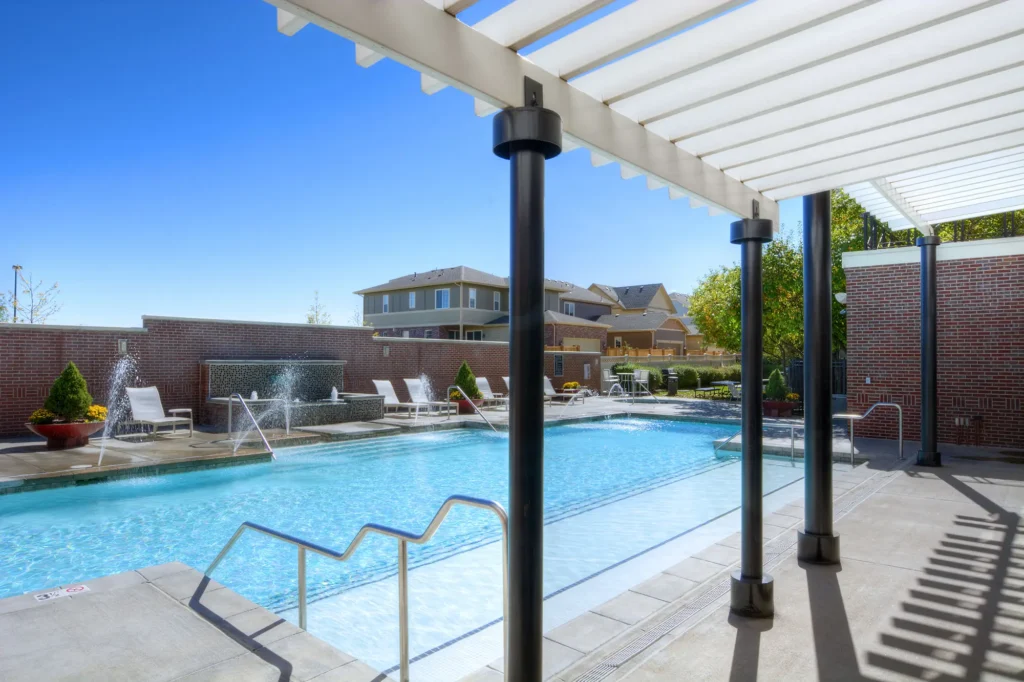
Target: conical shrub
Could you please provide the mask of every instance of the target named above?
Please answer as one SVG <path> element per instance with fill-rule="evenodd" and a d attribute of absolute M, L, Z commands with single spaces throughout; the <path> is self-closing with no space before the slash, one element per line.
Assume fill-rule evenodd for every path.
<path fill-rule="evenodd" d="M 44 404 L 45 408 L 64 420 L 71 421 L 82 419 L 93 402 L 92 396 L 88 393 L 86 381 L 73 362 L 69 362 L 67 366 L 51 386 L 50 393 Z"/>
<path fill-rule="evenodd" d="M 470 399 L 477 399 L 481 398 L 481 394 L 476 384 L 476 379 L 467 361 L 463 361 L 459 369 L 455 379 L 455 384 L 461 388 Z"/>
<path fill-rule="evenodd" d="M 785 401 L 789 391 L 784 377 L 781 371 L 777 369 L 770 374 L 768 383 L 765 392 L 767 399 L 774 401 Z"/>

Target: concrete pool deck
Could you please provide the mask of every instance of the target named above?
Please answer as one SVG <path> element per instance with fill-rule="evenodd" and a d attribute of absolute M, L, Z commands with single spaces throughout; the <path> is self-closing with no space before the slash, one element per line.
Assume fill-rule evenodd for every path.
<path fill-rule="evenodd" d="M 85 682 L 136 681 L 227 682 L 307 682 L 382 682 L 386 677 L 182 563 L 169 563 L 62 587 L 73 594 L 38 600 L 36 595 L 62 591 L 58 588 L 0 600 L 0 678 L 6 682 L 70 681 Z"/>

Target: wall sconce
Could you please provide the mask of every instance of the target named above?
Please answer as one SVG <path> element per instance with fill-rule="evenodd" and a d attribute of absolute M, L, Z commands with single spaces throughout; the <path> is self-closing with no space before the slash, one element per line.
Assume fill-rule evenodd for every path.
<path fill-rule="evenodd" d="M 118 354 L 123 356 L 128 354 L 128 339 L 118 339 L 117 344 Z"/>
<path fill-rule="evenodd" d="M 383 356 L 385 357 L 389 357 L 390 351 L 390 346 L 386 345 L 384 346 L 383 347 Z"/>

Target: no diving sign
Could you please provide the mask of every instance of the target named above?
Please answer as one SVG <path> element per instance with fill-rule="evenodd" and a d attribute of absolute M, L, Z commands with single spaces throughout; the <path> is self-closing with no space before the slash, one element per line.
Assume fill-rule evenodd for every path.
<path fill-rule="evenodd" d="M 58 598 L 65 597 L 90 591 L 89 586 L 81 585 L 73 585 L 62 588 L 41 593 L 34 595 L 36 600 L 40 602 L 49 601 Z"/>

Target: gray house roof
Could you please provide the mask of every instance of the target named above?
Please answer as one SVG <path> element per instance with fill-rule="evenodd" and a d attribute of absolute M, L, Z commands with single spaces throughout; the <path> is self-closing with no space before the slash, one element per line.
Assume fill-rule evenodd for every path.
<path fill-rule="evenodd" d="M 502 277 L 465 266 L 454 267 L 437 269 L 425 272 L 420 272 L 391 279 L 386 283 L 359 290 L 353 293 L 360 295 L 429 286 L 458 283 L 477 284 L 491 287 L 506 288 L 510 285 L 507 277 Z M 569 287 L 564 283 L 553 280 L 545 280 L 545 289 L 561 292 L 568 291 Z"/>
<path fill-rule="evenodd" d="M 661 283 L 633 285 L 614 288 L 621 306 L 627 309 L 634 309 L 647 308 L 662 285 Z"/>
<path fill-rule="evenodd" d="M 608 305 L 608 300 L 586 288 L 581 287 L 570 282 L 560 282 L 569 289 L 561 295 L 560 299 L 579 302 L 585 302 L 604 305 Z"/>
<path fill-rule="evenodd" d="M 593 321 L 548 310 L 544 312 L 544 323 L 549 324 L 557 324 L 588 327 L 608 328 L 610 325 L 597 321 Z M 503 315 L 487 323 L 487 326 L 500 326 L 509 324 L 509 315 Z"/>
<path fill-rule="evenodd" d="M 676 315 L 685 316 L 688 314 L 690 297 L 686 294 L 674 292 L 669 295 L 675 307 Z"/>
<path fill-rule="evenodd" d="M 693 333 L 694 328 L 683 318 L 660 311 L 649 311 L 642 314 L 610 314 L 599 317 L 597 321 L 609 325 L 612 331 L 654 331 L 660 329 L 669 318 L 676 319 L 683 323 L 689 332 Z"/>

